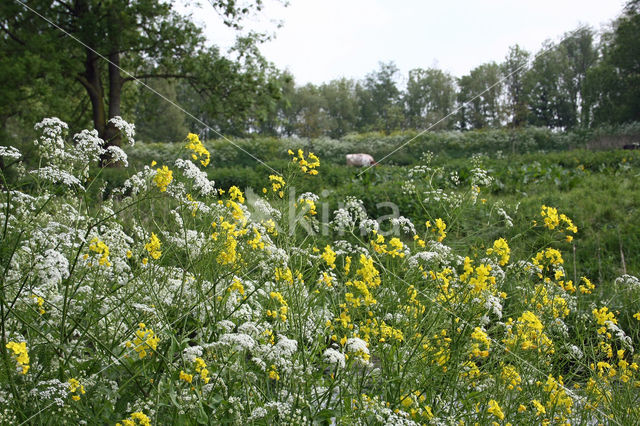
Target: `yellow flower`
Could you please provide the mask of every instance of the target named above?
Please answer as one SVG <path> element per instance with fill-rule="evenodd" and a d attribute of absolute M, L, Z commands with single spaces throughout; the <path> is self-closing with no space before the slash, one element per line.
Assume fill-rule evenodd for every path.
<path fill-rule="evenodd" d="M 159 337 L 157 337 L 152 329 L 146 327 L 145 323 L 139 323 L 139 329 L 136 331 L 134 341 L 125 341 L 125 346 L 129 348 L 132 347 L 141 359 L 145 358 L 147 355 L 151 356 L 153 352 L 147 352 L 147 350 L 156 350 L 159 341 Z"/>
<path fill-rule="evenodd" d="M 151 426 L 151 421 L 148 416 L 141 412 L 133 412 L 129 418 L 123 420 L 122 423 L 116 423 L 116 426 L 134 426 L 138 425 L 143 426 Z"/>
<path fill-rule="evenodd" d="M 546 414 L 546 410 L 544 406 L 537 400 L 532 400 L 532 403 L 535 409 L 538 416 Z"/>
<path fill-rule="evenodd" d="M 270 175 L 269 178 L 271 184 L 272 190 L 274 193 L 278 193 L 279 198 L 283 198 L 284 194 L 282 190 L 286 184 L 286 183 L 282 177 L 277 175 Z M 265 187 L 263 193 L 266 193 L 267 191 Z"/>
<path fill-rule="evenodd" d="M 30 367 L 29 365 L 30 361 L 26 344 L 26 342 L 21 342 L 19 343 L 11 341 L 6 344 L 6 348 L 14 352 L 12 354 L 18 365 L 19 372 L 23 375 L 27 373 Z"/>
<path fill-rule="evenodd" d="M 161 192 L 165 192 L 168 186 L 173 180 L 173 174 L 171 170 L 170 171 L 166 165 L 161 168 L 156 169 L 156 174 L 153 180 Z"/>
<path fill-rule="evenodd" d="M 78 401 L 81 399 L 80 394 L 85 394 L 85 390 L 83 385 L 76 379 L 72 378 L 68 380 L 70 393 L 74 393 L 75 395 L 71 396 L 74 401 Z"/>
<path fill-rule="evenodd" d="M 322 255 L 321 256 L 325 261 L 330 268 L 335 269 L 335 266 L 336 254 L 329 245 L 327 245 Z"/>
<path fill-rule="evenodd" d="M 522 381 L 521 377 L 516 369 L 516 367 L 512 365 L 505 365 L 502 370 L 501 375 L 502 380 L 507 384 L 507 389 L 511 390 L 520 385 L 521 381 Z"/>
<path fill-rule="evenodd" d="M 44 299 L 41 297 L 34 294 L 34 295 L 31 296 L 34 301 L 38 306 L 40 316 L 41 315 L 42 315 L 46 312 L 43 307 L 44 303 Z"/>
<path fill-rule="evenodd" d="M 241 190 L 236 186 L 233 186 L 229 188 L 229 193 L 231 200 L 236 200 L 241 204 L 245 202 L 245 199 L 243 194 Z"/>
<path fill-rule="evenodd" d="M 280 377 L 276 369 L 275 365 L 271 365 L 271 368 L 269 372 L 269 378 L 276 381 L 280 380 Z"/>
<path fill-rule="evenodd" d="M 298 164 L 302 172 L 311 175 L 317 175 L 318 171 L 315 169 L 320 166 L 320 161 L 318 157 L 313 153 L 308 153 L 308 160 L 305 158 L 303 150 L 298 149 L 297 156 L 290 150 L 288 151 L 289 155 L 293 156 L 292 161 L 293 162 Z"/>
<path fill-rule="evenodd" d="M 496 417 L 501 420 L 503 420 L 505 416 L 496 400 L 490 400 L 488 404 L 489 405 L 488 412 Z"/>
<path fill-rule="evenodd" d="M 599 309 L 593 309 L 592 313 L 596 320 L 598 325 L 602 326 L 597 331 L 598 334 L 605 334 L 607 329 L 607 323 L 617 324 L 617 320 L 613 312 L 609 312 L 608 307 L 605 306 Z"/>
<path fill-rule="evenodd" d="M 196 372 L 200 374 L 200 376 L 205 384 L 207 384 L 210 380 L 208 376 L 209 373 L 206 362 L 201 358 L 197 357 L 194 361 L 195 365 L 195 368 Z"/>
<path fill-rule="evenodd" d="M 94 237 L 91 241 L 89 245 L 89 249 L 97 254 L 101 255 L 98 262 L 100 266 L 105 266 L 109 267 L 112 265 L 109 261 L 109 247 L 97 237 Z"/>
<path fill-rule="evenodd" d="M 275 300 L 281 305 L 279 310 L 267 310 L 266 312 L 267 316 L 275 318 L 279 317 L 281 321 L 286 322 L 287 320 L 288 309 L 288 305 L 286 301 L 280 292 L 270 292 L 270 298 Z"/>
<path fill-rule="evenodd" d="M 190 384 L 191 382 L 192 384 L 193 376 L 193 375 L 185 373 L 182 369 L 180 372 L 179 379 L 184 381 Z"/>
<path fill-rule="evenodd" d="M 231 292 L 235 291 L 242 295 L 244 295 L 245 291 L 244 287 L 238 278 L 234 278 L 231 285 L 227 290 Z"/>
<path fill-rule="evenodd" d="M 447 226 L 445 222 L 440 218 L 435 219 L 435 224 L 436 228 L 432 229 L 432 232 L 438 232 L 438 239 L 437 237 L 438 242 L 442 242 L 446 236 L 447 235 L 445 231 Z M 430 228 L 431 224 L 427 220 L 426 224 L 427 228 Z"/>
<path fill-rule="evenodd" d="M 486 253 L 487 255 L 496 254 L 500 259 L 499 263 L 502 267 L 508 263 L 510 256 L 510 249 L 507 242 L 503 237 L 499 239 L 494 241 L 492 248 L 487 249 Z"/>
<path fill-rule="evenodd" d="M 152 233 L 150 239 L 149 243 L 145 244 L 145 248 L 153 259 L 157 259 L 161 256 L 162 252 L 159 250 L 161 246 L 161 242 L 160 241 L 155 233 Z"/>
<path fill-rule="evenodd" d="M 196 160 L 200 158 L 201 165 L 205 167 L 209 164 L 210 160 L 210 154 L 199 139 L 198 135 L 191 133 L 189 133 L 187 137 L 188 142 L 186 148 L 193 151 L 192 155 L 192 159 Z"/>
<path fill-rule="evenodd" d="M 491 345 L 491 341 L 488 336 L 486 332 L 479 327 L 475 327 L 471 337 L 476 342 L 472 343 L 472 348 L 471 355 L 475 357 L 485 357 L 485 358 L 489 356 L 489 349 Z M 485 350 L 480 350 L 480 344 L 485 345 Z"/>

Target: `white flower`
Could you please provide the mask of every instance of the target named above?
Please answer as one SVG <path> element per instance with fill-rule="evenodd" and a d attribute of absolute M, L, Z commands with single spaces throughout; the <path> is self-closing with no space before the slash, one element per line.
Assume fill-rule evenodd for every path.
<path fill-rule="evenodd" d="M 630 290 L 640 290 L 640 281 L 637 277 L 630 275 L 626 274 L 616 278 L 614 282 L 616 286 L 621 287 L 626 287 Z"/>
<path fill-rule="evenodd" d="M 363 234 L 369 234 L 373 232 L 374 231 L 378 232 L 380 227 L 379 222 L 373 219 L 364 219 L 360 224 L 360 229 Z"/>
<path fill-rule="evenodd" d="M 126 153 L 120 148 L 116 146 L 110 146 L 105 150 L 108 152 L 112 162 L 117 163 L 122 163 L 123 167 L 128 167 L 128 157 Z"/>
<path fill-rule="evenodd" d="M 335 365 L 340 368 L 345 368 L 345 355 L 342 353 L 332 348 L 328 348 L 324 351 L 323 355 L 325 362 L 326 362 L 332 365 Z"/>
<path fill-rule="evenodd" d="M 62 282 L 62 280 L 69 277 L 69 263 L 65 256 L 56 250 L 52 249 L 48 249 L 44 254 L 36 256 L 35 263 L 35 269 L 40 280 L 44 287 L 49 287 L 54 286 Z"/>
<path fill-rule="evenodd" d="M 503 217 L 506 226 L 510 228 L 511 227 L 513 227 L 513 223 L 512 219 L 506 212 L 503 208 L 499 207 L 498 206 L 497 211 L 498 215 Z"/>
<path fill-rule="evenodd" d="M 54 183 L 62 183 L 67 186 L 71 187 L 76 186 L 84 191 L 84 187 L 82 185 L 79 179 L 67 172 L 55 167 L 51 166 L 46 166 L 32 171 L 29 173 L 41 179 Z"/>
<path fill-rule="evenodd" d="M 297 350 L 297 341 L 292 339 L 288 339 L 286 336 L 278 334 L 278 339 L 279 339 L 274 348 L 278 354 L 282 357 L 287 358 L 291 358 Z"/>
<path fill-rule="evenodd" d="M 416 233 L 415 227 L 411 220 L 403 216 L 398 217 L 390 219 L 394 228 L 399 227 L 405 233 L 411 235 L 415 235 Z"/>
<path fill-rule="evenodd" d="M 207 173 L 199 169 L 194 163 L 189 160 L 178 159 L 174 162 L 176 167 L 183 170 L 185 177 L 192 180 L 194 188 L 202 195 L 205 196 L 215 194 L 215 182 L 208 179 Z"/>
<path fill-rule="evenodd" d="M 203 348 L 200 346 L 192 346 L 188 347 L 183 350 L 183 354 L 186 360 L 190 362 L 194 362 L 197 357 L 201 357 L 203 353 Z"/>
<path fill-rule="evenodd" d="M 369 354 L 369 350 L 365 341 L 359 338 L 349 338 L 346 343 L 346 348 L 348 352 L 355 353 L 360 353 Z"/>
<path fill-rule="evenodd" d="M 135 133 L 135 125 L 129 123 L 124 120 L 119 116 L 117 116 L 110 119 L 107 123 L 113 124 L 116 128 L 120 130 L 124 137 L 132 147 L 135 143 L 134 139 Z"/>
<path fill-rule="evenodd" d="M 105 151 L 103 147 L 104 141 L 98 135 L 98 130 L 82 130 L 81 132 L 74 135 L 73 138 L 75 143 L 74 146 L 74 155 L 76 158 L 84 163 L 88 163 L 94 161 L 98 161 L 100 157 Z"/>
<path fill-rule="evenodd" d="M 577 359 L 581 359 L 584 357 L 584 353 L 583 352 L 578 346 L 574 345 L 571 345 L 567 347 L 572 356 Z"/>
<path fill-rule="evenodd" d="M 221 336 L 219 340 L 220 344 L 232 347 L 235 350 L 251 350 L 256 344 L 255 340 L 250 336 L 246 334 L 242 333 L 228 333 Z"/>
<path fill-rule="evenodd" d="M 251 422 L 252 421 L 258 420 L 265 417 L 268 413 L 266 409 L 263 407 L 256 407 L 251 413 L 251 415 L 246 419 Z"/>
<path fill-rule="evenodd" d="M 493 179 L 488 173 L 487 171 L 478 167 L 471 170 L 471 181 L 472 185 L 483 186 L 488 186 L 492 183 Z"/>
<path fill-rule="evenodd" d="M 5 146 L 0 146 L 0 157 L 10 158 L 15 159 L 19 159 L 22 155 L 18 149 L 12 146 L 7 147 Z"/>

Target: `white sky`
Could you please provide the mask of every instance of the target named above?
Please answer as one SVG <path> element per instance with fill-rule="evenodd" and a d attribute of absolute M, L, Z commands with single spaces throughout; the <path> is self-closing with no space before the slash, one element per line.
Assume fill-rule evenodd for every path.
<path fill-rule="evenodd" d="M 537 52 L 546 39 L 559 40 L 564 33 L 575 29 L 581 24 L 587 24 L 598 30 L 618 16 L 626 2 L 622 0 L 418 0 L 292 0 L 287 8 L 267 0 L 266 10 L 244 23 L 245 27 L 275 33 L 275 38 L 261 46 L 262 53 L 279 68 L 291 71 L 298 86 L 310 82 L 317 84 L 341 77 L 360 79 L 370 72 L 378 69 L 378 62 L 394 61 L 405 80 L 409 69 L 436 67 L 461 77 L 479 64 L 491 61 L 502 62 L 510 47 L 516 43 L 533 53 Z M 195 22 L 205 28 L 205 33 L 211 42 L 224 49 L 233 45 L 234 33 L 227 29 L 208 3 L 204 0 L 201 7 L 193 12 Z M 275 21 L 279 21 L 284 25 L 277 30 Z"/>

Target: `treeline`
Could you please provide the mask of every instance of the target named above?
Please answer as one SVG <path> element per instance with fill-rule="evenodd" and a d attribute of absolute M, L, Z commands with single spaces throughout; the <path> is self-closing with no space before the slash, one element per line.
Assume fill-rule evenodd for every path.
<path fill-rule="evenodd" d="M 592 127 L 640 120 L 640 1 L 635 1 L 628 4 L 620 18 L 613 22 L 609 31 L 599 34 L 589 27 L 582 27 L 565 35 L 559 43 L 547 42 L 539 52 L 533 54 L 516 45 L 511 48 L 502 63 L 489 62 L 474 68 L 469 74 L 457 78 L 439 69 L 433 68 L 411 70 L 407 76 L 401 76 L 393 63 L 382 63 L 379 68 L 361 80 L 339 79 L 320 85 L 288 86 L 277 106 L 257 130 L 261 133 L 313 137 L 324 135 L 336 138 L 351 132 L 436 129 L 472 129 L 531 126 L 538 126 L 565 130 L 580 127 Z M 401 89 L 398 83 L 399 78 L 404 78 L 407 84 Z"/>
<path fill-rule="evenodd" d="M 110 119 L 118 115 L 136 124 L 139 139 L 146 141 L 177 141 L 189 131 L 204 133 L 205 138 L 267 136 L 339 139 L 351 133 L 374 132 L 516 128 L 532 126 L 564 131 L 640 121 L 640 0 L 630 0 L 618 18 L 601 34 L 586 26 L 565 35 L 559 43 L 549 42 L 536 54 L 514 45 L 501 63 L 485 63 L 459 78 L 435 68 L 413 69 L 404 77 L 393 63 L 381 63 L 378 69 L 359 80 L 343 78 L 319 85 L 297 85 L 293 76 L 276 68 L 260 54 L 261 34 L 240 38 L 229 56 L 206 44 L 202 29 L 161 0 L 118 0 L 119 7 L 100 0 L 32 0 L 29 7 L 60 27 L 59 31 L 18 2 L 0 2 L 0 88 L 0 144 L 31 140 L 32 124 L 47 116 L 57 116 L 71 124 L 72 130 L 93 127 L 111 144 L 120 144 L 119 135 Z M 220 12 L 228 26 L 239 27 L 246 15 L 261 10 L 261 0 L 250 1 L 251 8 L 240 6 L 233 0 L 212 0 L 210 4 Z"/>
<path fill-rule="evenodd" d="M 240 128 L 230 128 L 204 116 L 198 117 L 215 129 L 235 136 L 260 135 L 339 138 L 353 132 L 412 130 L 432 129 L 437 130 L 468 130 L 475 129 L 532 126 L 563 130 L 594 127 L 640 120 L 640 0 L 628 2 L 620 17 L 613 22 L 608 30 L 599 34 L 590 27 L 581 27 L 564 35 L 558 43 L 549 41 L 535 54 L 516 45 L 510 48 L 502 63 L 485 63 L 473 69 L 469 74 L 457 78 L 437 68 L 413 69 L 404 77 L 393 63 L 381 63 L 378 69 L 360 80 L 342 78 L 324 84 L 297 86 L 293 76 L 283 73 L 272 83 L 280 87 L 279 97 L 271 102 L 261 104 L 255 115 Z M 167 122 L 161 114 L 156 114 L 161 105 L 140 103 L 137 111 L 151 111 L 151 114 L 139 114 L 136 121 L 143 135 L 150 140 L 161 140 L 171 134 L 164 127 L 177 123 L 187 128 L 197 128 L 203 125 L 174 111 L 175 119 Z M 190 102 L 194 110 L 199 110 L 192 92 L 185 90 L 174 95 L 181 105 Z M 179 82 L 172 90 L 181 90 Z M 401 86 L 399 80 L 407 82 Z"/>

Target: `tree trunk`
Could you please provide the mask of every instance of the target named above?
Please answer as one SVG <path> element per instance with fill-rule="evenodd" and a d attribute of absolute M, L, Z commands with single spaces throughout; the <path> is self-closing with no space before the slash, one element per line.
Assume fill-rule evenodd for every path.
<path fill-rule="evenodd" d="M 104 102 L 104 93 L 100 77 L 99 64 L 99 56 L 91 50 L 87 48 L 87 56 L 85 64 L 85 72 L 81 75 L 77 77 L 86 89 L 92 105 L 92 115 L 94 126 L 101 138 L 104 138 L 106 125 L 106 114 Z"/>
<path fill-rule="evenodd" d="M 119 52 L 116 51 L 109 54 L 108 75 L 109 73 L 109 119 L 122 115 L 120 111 L 123 80 L 120 73 L 120 61 Z M 107 124 L 105 130 L 104 138 L 106 142 L 106 146 L 121 146 L 122 138 L 119 130 L 112 124 Z"/>

